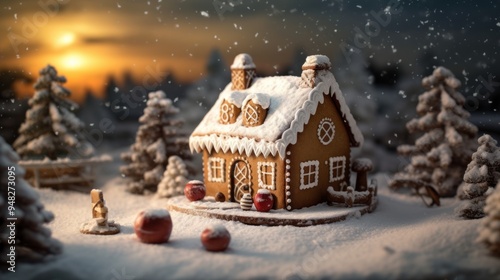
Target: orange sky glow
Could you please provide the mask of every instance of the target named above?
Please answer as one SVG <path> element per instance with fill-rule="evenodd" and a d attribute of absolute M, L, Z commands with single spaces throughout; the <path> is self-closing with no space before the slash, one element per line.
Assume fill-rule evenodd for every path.
<path fill-rule="evenodd" d="M 122 7 L 111 10 L 92 10 L 66 11 L 63 5 L 70 6 L 77 3 L 67 1 L 67 4 L 60 4 L 60 11 L 52 16 L 36 5 L 21 8 L 19 13 L 11 11 L 8 19 L 4 18 L 1 22 L 9 28 L 8 40 L 2 41 L 1 45 L 5 64 L 12 68 L 22 69 L 35 80 L 38 76 L 38 71 L 48 64 L 55 66 L 59 74 L 66 76 L 68 82 L 64 85 L 71 90 L 73 99 L 81 101 L 86 91 L 90 90 L 100 95 L 105 85 L 106 79 L 111 75 L 120 78 L 124 71 L 129 71 L 140 81 L 141 77 L 152 71 L 163 73 L 172 72 L 178 80 L 185 82 L 194 80 L 204 75 L 206 60 L 211 49 L 219 48 L 228 59 L 225 64 L 230 64 L 231 57 L 240 52 L 248 51 L 244 45 L 238 45 L 238 40 L 244 41 L 247 34 L 241 32 L 241 28 L 233 27 L 221 33 L 219 25 L 234 25 L 229 22 L 220 20 L 215 12 L 212 18 L 204 17 L 199 14 L 195 15 L 197 20 L 211 21 L 212 25 L 206 24 L 195 25 L 188 20 L 181 21 L 175 17 L 167 16 L 146 16 L 142 13 L 132 13 Z M 16 85 L 17 92 L 23 97 L 30 97 L 34 91 L 29 85 Z M 262 25 L 258 18 L 248 18 L 246 23 L 254 29 Z M 278 57 L 273 63 L 284 62 L 291 52 L 284 50 L 282 59 Z M 261 63 L 262 68 L 271 71 L 274 64 L 266 62 Z M 265 47 L 265 38 L 261 46 L 255 46 L 254 49 Z M 256 31 L 249 36 L 259 36 Z"/>
<path fill-rule="evenodd" d="M 36 80 L 39 70 L 51 63 L 68 81 L 65 86 L 73 92 L 73 98 L 81 102 L 87 89 L 100 96 L 110 75 L 116 77 L 119 83 L 124 72 L 129 71 L 139 83 L 152 73 L 171 73 L 183 83 L 198 79 L 206 74 L 206 63 L 212 49 L 219 49 L 227 66 L 237 54 L 244 52 L 251 53 L 259 72 L 271 74 L 288 65 L 296 49 L 304 49 L 307 54 L 321 53 L 329 56 L 335 67 L 346 61 L 347 44 L 357 55 L 383 66 L 394 66 L 406 70 L 410 74 L 421 74 L 419 64 L 424 56 L 433 57 L 427 64 L 441 63 L 456 71 L 479 71 L 498 64 L 494 57 L 498 56 L 496 39 L 499 27 L 495 20 L 485 14 L 497 14 L 486 5 L 481 6 L 471 3 L 474 9 L 441 2 L 402 1 L 387 14 L 389 2 L 367 1 L 311 1 L 289 0 L 265 1 L 213 1 L 195 0 L 191 1 L 173 0 L 134 1 L 130 0 L 104 1 L 48 0 L 34 1 L 2 0 L 0 4 L 0 28 L 3 38 L 0 42 L 0 66 L 4 69 L 18 69 Z M 25 98 L 34 93 L 30 85 L 16 84 L 17 92 Z M 369 44 L 361 46 L 354 41 L 359 34 L 358 30 L 364 30 L 364 38 Z M 462 10 L 466 10 L 475 21 L 464 19 Z M 223 7 L 216 5 L 226 3 Z"/>

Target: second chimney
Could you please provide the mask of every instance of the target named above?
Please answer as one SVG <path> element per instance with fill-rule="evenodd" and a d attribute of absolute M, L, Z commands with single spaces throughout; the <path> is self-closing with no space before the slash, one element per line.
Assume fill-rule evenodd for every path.
<path fill-rule="evenodd" d="M 243 90 L 249 88 L 253 80 L 256 75 L 256 70 L 255 72 L 256 67 L 252 60 L 251 56 L 245 53 L 243 53 L 236 56 L 232 65 L 231 66 L 231 74 L 232 90 Z"/>
<path fill-rule="evenodd" d="M 305 62 L 302 66 L 302 70 L 300 86 L 302 87 L 313 88 L 320 82 L 319 77 L 322 74 L 331 69 L 331 65 L 330 61 L 328 57 L 324 55 L 312 55 L 307 57 Z"/>

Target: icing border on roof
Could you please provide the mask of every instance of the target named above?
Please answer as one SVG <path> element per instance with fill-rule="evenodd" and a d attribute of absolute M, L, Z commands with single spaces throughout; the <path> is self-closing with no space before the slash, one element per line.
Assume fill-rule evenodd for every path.
<path fill-rule="evenodd" d="M 234 153 L 245 154 L 249 157 L 252 153 L 257 156 L 262 155 L 266 157 L 270 154 L 274 156 L 278 153 L 281 158 L 285 158 L 286 148 L 291 144 L 296 144 L 298 133 L 302 132 L 305 126 L 309 121 L 311 115 L 315 114 L 319 103 L 323 105 L 325 94 L 336 99 L 340 107 L 339 109 L 345 124 L 349 127 L 350 135 L 352 146 L 361 146 L 363 142 L 363 137 L 347 105 L 337 82 L 331 72 L 328 73 L 317 86 L 310 91 L 308 99 L 299 110 L 297 110 L 289 128 L 283 132 L 281 138 L 273 142 L 245 137 L 242 138 L 233 136 L 212 134 L 206 135 L 192 135 L 189 139 L 189 143 L 191 151 L 201 152 L 204 148 L 210 151 L 213 149 L 217 152 L 221 151 L 225 153 L 229 152 Z"/>

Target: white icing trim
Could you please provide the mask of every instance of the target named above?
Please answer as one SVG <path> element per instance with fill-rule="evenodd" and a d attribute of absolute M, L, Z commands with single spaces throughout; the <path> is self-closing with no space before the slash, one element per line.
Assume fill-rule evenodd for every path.
<path fill-rule="evenodd" d="M 322 143 L 320 144 L 326 145 L 330 144 L 333 140 L 335 136 L 335 126 L 331 118 L 323 118 L 320 122 L 318 126 L 317 132 L 318 140 Z M 325 125 L 329 125 L 327 129 L 324 128 Z M 326 137 L 329 137 L 325 140 L 325 139 Z"/>
<path fill-rule="evenodd" d="M 235 153 L 244 154 L 248 156 L 254 154 L 257 156 L 262 155 L 266 157 L 270 155 L 275 156 L 278 152 L 278 146 L 274 143 L 262 140 L 259 141 L 245 137 L 241 138 L 232 136 L 219 135 L 211 134 L 212 135 L 196 136 L 191 136 L 189 140 L 191 151 L 201 152 L 204 148 L 210 151 L 213 149 L 217 152 L 221 151 L 225 153 L 229 151 L 234 154 Z"/>
<path fill-rule="evenodd" d="M 236 107 L 241 108 L 242 105 L 247 96 L 248 95 L 244 93 L 239 91 L 234 91 L 230 93 L 229 96 L 228 96 L 223 99 L 230 103 L 235 105 Z"/>
<path fill-rule="evenodd" d="M 224 178 L 225 166 L 224 168 L 225 162 L 226 161 L 222 158 L 214 157 L 210 157 L 208 160 L 208 180 L 211 182 L 215 182 L 222 183 L 225 181 Z M 218 178 L 215 173 L 214 175 L 213 173 L 213 169 L 216 169 L 220 170 L 220 175 Z"/>
<path fill-rule="evenodd" d="M 346 157 L 344 156 L 338 156 L 334 157 L 330 157 L 329 160 L 329 174 L 330 174 L 329 178 L 329 182 L 333 182 L 341 180 L 345 178 Z M 336 171 L 340 170 L 341 172 L 340 174 L 337 172 L 334 172 L 334 168 Z M 339 166 L 338 163 L 341 162 Z M 335 166 L 333 165 L 336 164 Z"/>
<path fill-rule="evenodd" d="M 276 164 L 273 162 L 259 162 L 257 163 L 258 171 L 258 184 L 259 188 L 272 190 L 276 190 L 275 180 L 276 176 Z M 271 175 L 271 184 L 269 185 L 264 183 L 264 180 L 263 180 L 266 175 Z M 271 172 L 269 173 L 263 172 L 262 167 L 268 167 L 270 166 L 271 168 Z"/>
<path fill-rule="evenodd" d="M 300 174 L 300 184 L 299 188 L 300 190 L 309 189 L 314 187 L 318 185 L 319 181 L 319 161 L 317 160 L 310 160 L 312 161 L 301 162 L 300 165 L 301 169 Z M 306 183 L 304 181 L 304 177 L 307 176 L 312 175 L 310 174 L 314 174 L 314 181 Z M 305 167 L 309 167 L 309 172 L 305 174 Z M 315 166 L 315 167 L 314 171 L 311 171 L 311 166 Z"/>

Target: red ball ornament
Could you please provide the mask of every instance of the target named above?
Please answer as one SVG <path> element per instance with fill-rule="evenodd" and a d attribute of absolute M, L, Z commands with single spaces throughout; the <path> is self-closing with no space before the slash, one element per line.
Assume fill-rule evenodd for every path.
<path fill-rule="evenodd" d="M 215 252 L 222 251 L 226 250 L 230 242 L 231 237 L 229 232 L 224 226 L 219 224 L 220 225 L 215 225 L 208 227 L 202 232 L 201 237 L 201 241 L 206 250 Z"/>
<path fill-rule="evenodd" d="M 259 189 L 256 194 L 253 202 L 257 211 L 263 212 L 267 212 L 271 210 L 273 207 L 274 200 L 272 195 L 269 190 L 263 189 Z"/>
<path fill-rule="evenodd" d="M 192 180 L 187 183 L 184 189 L 184 193 L 187 199 L 191 201 L 196 201 L 201 200 L 205 197 L 206 193 L 206 189 L 204 184 L 200 181 L 196 180 Z"/>
<path fill-rule="evenodd" d="M 140 212 L 137 216 L 134 222 L 134 230 L 137 236 L 141 242 L 146 243 L 151 243 L 155 244 L 168 242 L 170 236 L 173 228 L 172 220 L 169 213 L 166 209 L 148 209 Z"/>

